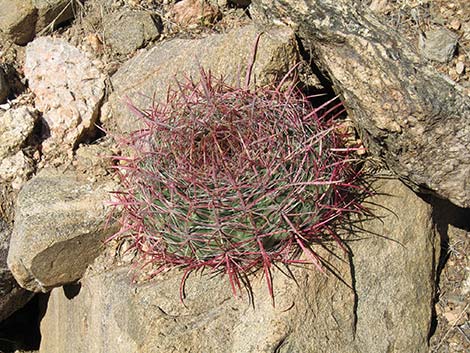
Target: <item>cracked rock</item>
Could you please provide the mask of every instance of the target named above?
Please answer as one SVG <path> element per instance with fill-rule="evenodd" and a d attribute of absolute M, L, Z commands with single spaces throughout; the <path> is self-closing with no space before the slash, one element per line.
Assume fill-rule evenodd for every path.
<path fill-rule="evenodd" d="M 79 279 L 87 267 L 102 249 L 102 243 L 110 230 L 105 228 L 107 210 L 104 203 L 108 198 L 108 193 L 113 187 L 107 184 L 95 184 L 82 180 L 76 175 L 72 173 L 63 174 L 52 170 L 44 170 L 28 182 L 20 191 L 17 202 L 14 225 L 8 257 L 8 265 L 15 278 L 22 287 L 35 292 L 46 291 L 50 289 Z"/>
<path fill-rule="evenodd" d="M 81 139 L 94 132 L 95 124 L 105 89 L 104 77 L 87 56 L 77 48 L 60 39 L 44 37 L 40 37 L 29 44 L 26 49 L 25 66 L 24 73 L 35 96 L 35 107 L 43 113 L 43 118 L 48 129 L 46 139 L 43 143 L 43 154 L 48 155 L 70 155 Z"/>

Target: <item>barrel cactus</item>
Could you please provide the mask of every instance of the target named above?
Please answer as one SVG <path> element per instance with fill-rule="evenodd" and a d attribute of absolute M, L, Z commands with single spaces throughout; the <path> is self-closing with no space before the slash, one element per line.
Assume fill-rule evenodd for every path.
<path fill-rule="evenodd" d="M 130 156 L 116 156 L 116 169 L 121 177 L 122 189 L 116 193 L 115 205 L 122 208 L 121 229 L 114 237 L 130 237 L 139 254 L 139 264 L 152 264 L 154 274 L 175 267 L 184 269 L 183 281 L 191 271 L 205 269 L 226 275 L 236 296 L 246 276 L 257 270 L 264 271 L 269 291 L 273 296 L 271 273 L 273 264 L 310 262 L 320 268 L 321 263 L 311 244 L 333 239 L 342 245 L 334 226 L 360 207 L 350 193 L 357 187 L 357 175 L 349 148 L 343 148 L 344 138 L 335 119 L 344 110 L 336 99 L 314 108 L 308 98 L 292 84 L 281 83 L 261 88 L 232 86 L 202 70 L 199 81 L 188 80 L 177 83 L 165 101 L 146 110 L 133 109 L 144 127 L 119 140 Z"/>

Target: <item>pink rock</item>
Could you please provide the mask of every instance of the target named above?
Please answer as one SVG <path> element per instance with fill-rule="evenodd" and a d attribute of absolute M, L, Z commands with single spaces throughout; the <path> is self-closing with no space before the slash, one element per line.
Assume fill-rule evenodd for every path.
<path fill-rule="evenodd" d="M 43 113 L 43 118 L 48 127 L 47 138 L 43 144 L 43 154 L 48 155 L 68 154 L 79 143 L 81 139 L 94 130 L 94 126 L 104 92 L 105 87 L 103 74 L 96 68 L 88 57 L 77 48 L 63 40 L 47 37 L 40 37 L 29 43 L 26 49 L 26 53 L 24 73 L 29 83 L 29 87 L 35 95 L 35 104 L 37 109 Z"/>

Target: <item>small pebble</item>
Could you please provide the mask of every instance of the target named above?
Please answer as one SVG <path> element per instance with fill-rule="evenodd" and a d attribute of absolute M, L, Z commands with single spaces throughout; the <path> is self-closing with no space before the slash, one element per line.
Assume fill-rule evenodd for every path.
<path fill-rule="evenodd" d="M 461 24 L 459 20 L 455 19 L 450 22 L 450 28 L 454 30 L 459 30 L 461 26 Z"/>
<path fill-rule="evenodd" d="M 445 311 L 443 315 L 449 323 L 449 324 L 458 326 L 464 324 L 466 320 L 466 316 L 464 312 L 463 313 L 461 307 L 457 309 Z"/>
<path fill-rule="evenodd" d="M 97 35 L 93 33 L 89 33 L 85 38 L 86 43 L 92 48 L 95 52 L 100 53 L 103 51 L 103 44 L 101 40 L 98 35 Z"/>
<path fill-rule="evenodd" d="M 462 75 L 463 74 L 465 70 L 465 66 L 463 62 L 459 61 L 460 62 L 457 62 L 455 69 L 457 74 L 460 75 Z"/>
<path fill-rule="evenodd" d="M 448 73 L 449 77 L 454 81 L 457 81 L 459 79 L 459 75 L 457 74 L 456 69 L 455 69 L 451 67 L 452 68 L 449 68 Z"/>

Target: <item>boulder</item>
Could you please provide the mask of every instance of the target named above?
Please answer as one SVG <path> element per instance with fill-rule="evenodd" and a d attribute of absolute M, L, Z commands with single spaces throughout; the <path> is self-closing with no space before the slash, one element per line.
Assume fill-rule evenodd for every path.
<path fill-rule="evenodd" d="M 397 180 L 383 180 L 374 184 L 379 194 L 368 200 L 376 217 L 369 220 L 364 219 L 359 229 L 346 244 L 352 251 L 352 256 L 346 254 L 330 243 L 316 249 L 328 265 L 325 275 L 311 267 L 291 267 L 293 279 L 287 277 L 278 270 L 273 271 L 275 302 L 273 306 L 261 273 L 250 277 L 252 297 L 244 292 L 242 298 L 233 298 L 227 279 L 205 274 L 191 274 L 186 282 L 184 306 L 179 299 L 179 289 L 182 273 L 177 271 L 160 274 L 151 283 L 135 283 L 131 281 L 128 266 L 117 267 L 111 257 L 103 255 L 96 260 L 79 284 L 54 289 L 51 293 L 47 311 L 41 323 L 41 353 L 62 353 L 72 346 L 75 352 L 116 353 L 202 352 L 225 353 L 297 352 L 314 353 L 377 353 L 428 352 L 427 337 L 430 330 L 436 247 L 430 206 L 423 201 Z"/>
<path fill-rule="evenodd" d="M 182 272 L 171 272 L 158 277 L 157 281 L 147 284 L 133 284 L 127 267 L 114 269 L 109 267 L 103 270 L 90 271 L 75 289 L 75 296 L 70 295 L 72 288 L 54 289 L 49 299 L 47 312 L 41 323 L 42 338 L 40 352 L 57 353 L 63 351 L 68 344 L 74 346 L 75 352 L 148 353 L 212 352 L 241 353 L 271 352 L 289 343 L 289 348 L 278 352 L 310 352 L 302 347 L 309 347 L 309 341 L 318 335 L 320 339 L 328 335 L 328 330 L 334 330 L 331 336 L 338 340 L 330 348 L 353 344 L 352 328 L 354 295 L 349 287 L 316 271 L 294 271 L 298 285 L 278 272 L 273 273 L 275 289 L 276 302 L 273 306 L 261 274 L 252 280 L 254 296 L 252 306 L 246 293 L 242 299 L 234 299 L 227 280 L 208 276 L 190 276 L 186 284 L 186 297 L 183 305 L 178 296 Z M 349 284 L 347 266 L 341 266 L 342 275 Z M 112 346 L 105 342 L 120 342 Z M 331 312 L 337 312 L 334 319 Z M 62 322 L 56 322 L 58 316 Z"/>
<path fill-rule="evenodd" d="M 69 155 L 79 142 L 89 134 L 93 133 L 105 86 L 104 77 L 87 56 L 77 48 L 60 39 L 45 37 L 41 37 L 28 44 L 26 49 L 24 73 L 29 83 L 29 87 L 35 95 L 35 107 L 43 113 L 43 118 L 47 126 L 46 139 L 43 143 L 42 150 L 46 156 Z"/>
<path fill-rule="evenodd" d="M 158 38 L 160 34 L 161 21 L 153 17 L 147 11 L 124 11 L 122 12 L 116 12 L 111 14 L 104 24 L 104 36 L 106 44 L 110 46 L 113 52 L 117 54 L 127 55 L 132 53 L 136 50 L 143 47 L 149 42 Z"/>
<path fill-rule="evenodd" d="M 459 207 L 470 208 L 470 125 L 467 120 L 470 115 L 470 98 L 465 92 L 464 87 L 450 80 L 421 58 L 416 48 L 399 32 L 390 27 L 389 23 L 364 7 L 365 2 L 350 0 L 253 0 L 249 12 L 255 22 L 266 23 L 285 23 L 296 29 L 297 37 L 314 61 L 318 71 L 326 74 L 336 93 L 340 95 L 349 116 L 354 123 L 368 152 L 383 162 L 410 186 L 423 193 L 432 193 L 450 201 Z"/>
<path fill-rule="evenodd" d="M 0 323 L 11 315 L 11 314 L 20 309 L 32 298 L 33 293 L 25 290 L 18 285 L 7 266 L 7 256 L 11 231 L 7 224 L 0 219 Z"/>
<path fill-rule="evenodd" d="M 37 10 L 33 5 L 31 0 L 0 0 L 0 31 L 4 32 L 13 42 L 20 45 L 24 45 L 34 38 L 35 32 L 35 26 L 37 19 Z"/>
<path fill-rule="evenodd" d="M 45 291 L 79 279 L 87 267 L 101 251 L 103 246 L 103 241 L 112 230 L 104 228 L 108 210 L 104 203 L 109 197 L 108 191 L 115 188 L 108 184 L 101 184 L 97 185 L 81 179 L 73 173 L 62 174 L 52 170 L 44 170 L 28 182 L 21 190 L 18 196 L 15 214 L 15 219 L 8 257 L 8 265 L 15 278 L 22 287 L 34 292 Z"/>
<path fill-rule="evenodd" d="M 201 67 L 212 72 L 215 77 L 226 76 L 228 82 L 235 84 L 240 72 L 242 83 L 253 51 L 257 35 L 262 32 L 253 69 L 252 81 L 260 85 L 272 82 L 277 77 L 282 77 L 296 62 L 298 58 L 297 47 L 295 37 L 292 31 L 286 27 L 277 27 L 269 29 L 260 29 L 254 26 L 250 25 L 222 34 L 214 34 L 202 39 L 175 39 L 159 44 L 148 50 L 143 51 L 122 65 L 120 69 L 111 77 L 112 85 L 114 90 L 109 99 L 114 122 L 110 122 L 108 129 L 112 130 L 116 129 L 121 132 L 133 130 L 138 128 L 136 119 L 126 107 L 126 100 L 130 100 L 137 107 L 144 109 L 150 107 L 154 98 L 156 102 L 165 100 L 169 86 L 176 87 L 175 79 L 182 80 L 187 76 L 196 79 L 199 75 Z"/>

